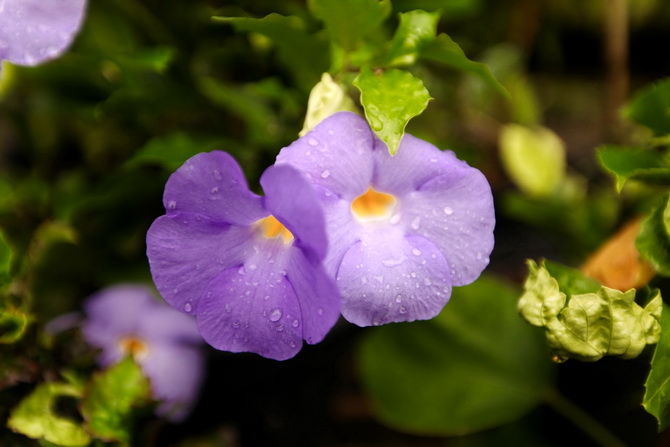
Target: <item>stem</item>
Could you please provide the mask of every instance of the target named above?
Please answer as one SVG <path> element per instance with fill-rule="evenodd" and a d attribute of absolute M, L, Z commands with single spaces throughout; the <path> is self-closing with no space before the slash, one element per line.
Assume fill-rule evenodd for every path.
<path fill-rule="evenodd" d="M 606 122 L 608 127 L 607 131 L 617 137 L 621 136 L 620 126 L 621 122 L 618 113 L 620 108 L 626 101 L 629 86 L 628 53 L 628 40 L 629 36 L 628 23 L 628 5 L 627 0 L 608 0 L 604 3 L 606 8 L 605 27 L 605 55 L 607 71 L 607 87 Z"/>
<path fill-rule="evenodd" d="M 556 411 L 570 421 L 599 444 L 604 447 L 626 447 L 626 445 L 604 426 L 581 408 L 555 390 L 550 390 L 546 396 L 546 402 Z"/>

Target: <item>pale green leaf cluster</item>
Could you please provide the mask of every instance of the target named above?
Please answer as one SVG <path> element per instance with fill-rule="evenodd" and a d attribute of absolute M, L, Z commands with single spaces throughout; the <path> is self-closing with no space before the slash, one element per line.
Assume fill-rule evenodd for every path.
<path fill-rule="evenodd" d="M 565 146 L 562 140 L 550 129 L 540 126 L 532 128 L 517 124 L 508 124 L 502 128 L 499 139 L 501 158 L 503 166 L 510 177 L 523 192 L 532 197 L 540 198 L 549 196 L 557 190 L 564 180 L 565 172 Z"/>
<path fill-rule="evenodd" d="M 660 292 L 656 291 L 647 305 L 643 308 L 635 302 L 635 289 L 623 292 L 602 286 L 596 292 L 572 294 L 570 290 L 561 291 L 558 282 L 550 273 L 544 265 L 538 266 L 532 261 L 528 261 L 530 273 L 525 284 L 525 291 L 518 303 L 520 314 L 531 324 L 545 328 L 549 346 L 558 358 L 573 358 L 584 361 L 596 361 L 606 355 L 610 355 L 628 359 L 637 357 L 647 345 L 656 343 L 660 336 L 660 324 L 662 301 Z"/>
<path fill-rule="evenodd" d="M 72 420 L 59 416 L 55 411 L 56 400 L 63 397 L 81 399 L 81 390 L 71 384 L 63 383 L 42 383 L 37 386 L 33 392 L 23 399 L 11 413 L 8 423 L 8 427 L 33 439 L 42 439 L 61 446 L 74 447 L 87 445 L 91 440 L 90 436 L 81 425 Z"/>
<path fill-rule="evenodd" d="M 307 111 L 303 128 L 299 135 L 304 135 L 321 121 L 332 114 L 341 111 L 348 111 L 357 112 L 356 107 L 352 100 L 348 95 L 345 88 L 340 84 L 334 81 L 329 73 L 323 73 L 321 81 L 315 85 L 310 93 Z"/>

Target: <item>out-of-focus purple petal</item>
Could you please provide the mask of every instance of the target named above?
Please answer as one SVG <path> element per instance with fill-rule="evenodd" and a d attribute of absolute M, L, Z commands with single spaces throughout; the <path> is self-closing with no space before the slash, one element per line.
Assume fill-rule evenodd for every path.
<path fill-rule="evenodd" d="M 365 120 L 356 114 L 349 112 L 341 112 L 332 115 L 324 120 L 308 133 L 280 151 L 276 161 L 277 165 L 288 164 L 300 170 L 310 182 L 323 187 L 343 198 L 350 200 L 367 191 L 373 172 L 372 148 L 374 144 L 373 135 Z"/>
<path fill-rule="evenodd" d="M 279 259 L 273 264 L 256 264 L 256 269 L 251 271 L 250 266 L 228 269 L 211 281 L 204 296 L 200 300 L 197 311 L 198 326 L 203 337 L 209 344 L 218 349 L 233 352 L 254 352 L 268 358 L 283 360 L 293 357 L 302 347 L 302 327 L 300 307 L 295 293 L 282 268 L 287 264 L 285 260 Z"/>
<path fill-rule="evenodd" d="M 202 338 L 197 328 L 196 320 L 193 316 L 184 314 L 179 312 L 165 304 L 160 303 L 150 313 L 146 313 L 138 320 L 138 332 L 151 343 L 156 342 L 167 342 L 175 344 L 192 346 L 203 342 Z"/>
<path fill-rule="evenodd" d="M 162 341 L 151 344 L 149 354 L 139 362 L 150 381 L 154 398 L 162 401 L 157 408 L 157 414 L 173 422 L 181 422 L 186 418 L 197 400 L 204 373 L 204 357 L 202 352 L 197 348 Z M 182 314 L 181 316 L 189 318 Z"/>
<path fill-rule="evenodd" d="M 32 66 L 57 57 L 68 48 L 81 25 L 86 5 L 86 0 L 0 0 L 0 60 L 4 59 L 18 65 Z"/>
<path fill-rule="evenodd" d="M 264 202 L 265 208 L 290 230 L 295 239 L 295 245 L 305 249 L 314 254 L 319 261 L 325 257 L 328 247 L 328 242 L 325 231 L 325 225 L 322 207 L 313 188 L 303 177 L 299 172 L 290 166 L 272 166 L 263 173 L 260 182 L 265 192 L 265 198 Z"/>
<path fill-rule="evenodd" d="M 216 151 L 208 153 L 200 153 L 190 158 L 175 172 L 170 177 L 166 185 L 163 200 L 168 216 L 184 213 L 192 213 L 202 215 L 214 221 L 239 225 L 248 225 L 268 215 L 262 205 L 262 198 L 250 191 L 243 173 L 236 161 L 227 153 L 220 151 Z"/>
<path fill-rule="evenodd" d="M 294 249 L 287 268 L 287 277 L 295 293 L 300 307 L 301 319 L 296 319 L 291 322 L 292 326 L 301 328 L 303 337 L 310 345 L 321 341 L 336 322 L 340 314 L 341 300 L 339 292 L 331 276 L 327 275 L 324 269 L 319 265 L 315 265 L 313 261 L 305 257 L 300 250 Z"/>
<path fill-rule="evenodd" d="M 199 215 L 185 213 L 173 216 L 162 216 L 155 220 L 147 234 L 147 254 L 154 282 L 164 299 L 177 309 L 187 313 L 193 313 L 209 282 L 224 270 L 236 265 L 241 265 L 252 245 L 255 235 L 250 227 L 241 227 L 214 222 L 203 218 Z"/>
<path fill-rule="evenodd" d="M 448 301 L 451 294 L 450 266 L 442 254 L 430 241 L 418 236 L 404 236 L 399 230 L 380 227 L 376 230 L 367 231 L 359 242 L 350 248 L 344 257 L 337 274 L 337 282 L 343 297 L 343 316 L 349 321 L 360 326 L 378 325 L 387 323 L 428 319 L 435 317 Z"/>
<path fill-rule="evenodd" d="M 428 239 L 439 248 L 447 259 L 451 267 L 452 282 L 455 287 L 469 284 L 478 278 L 489 262 L 489 257 L 494 245 L 493 231 L 495 223 L 494 207 L 490 188 L 485 178 L 478 170 L 471 168 L 467 170 L 454 170 L 442 176 L 433 179 L 423 185 L 420 190 L 406 195 L 403 199 L 402 213 L 408 234 L 420 235 Z"/>

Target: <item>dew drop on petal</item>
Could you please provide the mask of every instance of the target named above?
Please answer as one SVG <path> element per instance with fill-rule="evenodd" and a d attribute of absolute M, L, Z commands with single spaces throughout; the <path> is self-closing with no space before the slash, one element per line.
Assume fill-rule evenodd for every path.
<path fill-rule="evenodd" d="M 276 326 L 276 331 L 280 332 L 284 331 L 284 326 L 280 324 L 281 325 Z"/>
<path fill-rule="evenodd" d="M 399 313 L 401 314 L 405 314 L 407 313 L 407 309 L 403 306 L 402 305 L 399 309 Z"/>
<path fill-rule="evenodd" d="M 415 230 L 418 230 L 420 227 L 421 222 L 421 218 L 418 216 L 417 216 L 412 220 L 411 224 L 411 228 Z"/>
<path fill-rule="evenodd" d="M 399 303 L 402 301 L 402 295 L 398 294 L 395 299 L 396 302 Z"/>
<path fill-rule="evenodd" d="M 277 321 L 281 318 L 282 314 L 282 312 L 280 309 L 276 308 L 277 309 L 272 310 L 269 316 L 270 321 L 276 322 Z"/>
<path fill-rule="evenodd" d="M 318 145 L 319 144 L 318 140 L 315 139 L 310 137 L 307 141 L 307 142 L 309 145 L 314 147 Z"/>
<path fill-rule="evenodd" d="M 321 174 L 321 178 L 325 179 L 329 177 L 330 175 L 330 171 L 328 170 L 324 170 Z"/>
<path fill-rule="evenodd" d="M 187 312 L 191 312 L 193 309 L 192 305 L 190 303 L 186 303 L 184 306 L 184 311 Z"/>
<path fill-rule="evenodd" d="M 291 341 L 289 344 L 291 348 L 295 348 L 296 345 L 295 342 Z"/>
<path fill-rule="evenodd" d="M 240 327 L 240 322 L 239 320 L 235 320 L 232 324 L 232 327 L 237 329 L 238 328 Z"/>
<path fill-rule="evenodd" d="M 213 174 L 215 178 L 215 179 L 220 180 L 222 179 L 222 175 L 219 170 L 215 170 L 214 169 Z"/>
<path fill-rule="evenodd" d="M 453 214 L 453 209 L 451 207 L 447 206 L 448 207 L 445 207 L 443 211 L 444 211 L 445 214 L 449 215 Z"/>
<path fill-rule="evenodd" d="M 177 205 L 177 202 L 173 200 L 168 202 L 168 209 L 172 210 L 176 209 Z"/>
<path fill-rule="evenodd" d="M 421 255 L 421 251 L 415 248 L 412 251 L 412 252 L 415 256 L 419 256 Z"/>
<path fill-rule="evenodd" d="M 361 278 L 361 282 L 363 285 L 368 283 L 368 280 L 366 276 L 364 276 Z"/>
<path fill-rule="evenodd" d="M 318 315 L 323 315 L 323 309 L 321 308 L 320 307 L 317 311 Z"/>
<path fill-rule="evenodd" d="M 426 277 L 424 279 L 424 284 L 428 286 L 430 286 L 432 284 L 432 280 L 430 278 Z"/>
<path fill-rule="evenodd" d="M 295 319 L 292 323 L 292 325 L 295 329 L 296 328 L 299 326 L 299 320 Z"/>
<path fill-rule="evenodd" d="M 401 218 L 401 216 L 399 213 L 395 213 L 389 220 L 389 222 L 394 225 L 400 222 Z"/>

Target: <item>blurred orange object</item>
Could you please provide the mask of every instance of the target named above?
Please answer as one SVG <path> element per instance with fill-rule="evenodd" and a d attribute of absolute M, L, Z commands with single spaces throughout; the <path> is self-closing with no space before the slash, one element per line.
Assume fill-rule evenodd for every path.
<path fill-rule="evenodd" d="M 641 227 L 641 218 L 637 218 L 623 226 L 620 231 L 608 240 L 586 260 L 581 269 L 584 274 L 601 282 L 604 286 L 623 291 L 643 286 L 654 276 L 656 272 L 650 263 L 642 259 L 635 245 L 635 241 Z"/>

